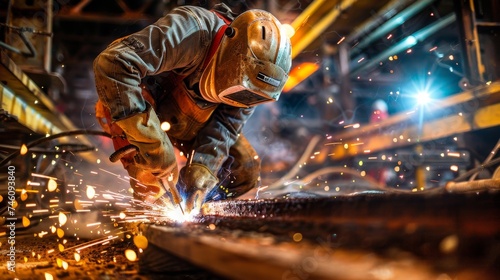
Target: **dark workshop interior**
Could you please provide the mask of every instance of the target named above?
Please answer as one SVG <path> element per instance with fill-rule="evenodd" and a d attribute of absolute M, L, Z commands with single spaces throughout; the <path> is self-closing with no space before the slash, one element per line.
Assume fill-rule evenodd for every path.
<path fill-rule="evenodd" d="M 498 279 L 500 272 L 500 110 L 500 13 L 500 0 L 202 0 L 0 0 L 0 261 L 0 279 L 381 279 Z M 112 41 L 145 28 L 178 6 L 193 5 L 209 9 L 222 2 L 238 14 L 250 9 L 268 10 L 280 21 L 292 44 L 292 67 L 279 101 L 260 105 L 242 130 L 262 160 L 260 186 L 237 198 L 205 202 L 200 213 L 190 216 L 171 209 L 159 209 L 133 198 L 127 173 L 120 164 L 108 160 L 114 149 L 110 136 L 101 129 L 95 115 L 97 96 L 92 64 L 94 60 Z M 186 163 L 186 156 L 178 153 L 179 166 Z"/>

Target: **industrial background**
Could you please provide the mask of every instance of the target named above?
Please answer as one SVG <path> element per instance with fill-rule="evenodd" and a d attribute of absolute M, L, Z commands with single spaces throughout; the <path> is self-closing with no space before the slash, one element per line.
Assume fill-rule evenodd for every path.
<path fill-rule="evenodd" d="M 206 203 L 201 215 L 188 220 L 166 216 L 132 199 L 125 170 L 108 160 L 113 145 L 95 120 L 94 106 L 97 100 L 91 62 L 111 41 L 139 30 L 179 5 L 196 5 L 210 8 L 221 1 L 115 0 L 0 0 L 0 225 L 1 279 L 498 279 L 500 263 L 500 160 L 497 156 L 500 141 L 500 0 L 324 0 L 222 1 L 238 13 L 255 7 L 272 12 L 286 27 L 293 46 L 291 75 L 278 102 L 260 106 L 243 131 L 262 158 L 261 187 L 240 199 Z M 10 241 L 15 240 L 14 259 Z"/>

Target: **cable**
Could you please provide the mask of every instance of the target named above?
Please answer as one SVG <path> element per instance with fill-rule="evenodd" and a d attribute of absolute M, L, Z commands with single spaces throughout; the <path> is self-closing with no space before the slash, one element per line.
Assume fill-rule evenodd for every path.
<path fill-rule="evenodd" d="M 81 135 L 92 135 L 103 136 L 111 138 L 111 135 L 103 131 L 87 130 L 76 130 L 72 131 L 69 131 L 56 134 L 41 138 L 33 141 L 25 145 L 28 149 L 32 147 L 36 146 L 42 143 L 53 140 L 59 138 L 68 136 Z M 20 149 L 10 154 L 6 157 L 0 161 L 0 166 L 7 164 L 10 160 L 14 158 L 20 154 Z"/>
<path fill-rule="evenodd" d="M 312 138 L 301 157 L 300 158 L 297 162 L 291 169 L 290 171 L 277 181 L 269 186 L 266 190 L 271 190 L 276 189 L 280 187 L 282 182 L 287 180 L 295 175 L 300 169 L 300 164 L 306 161 L 306 158 L 308 158 L 314 148 L 321 138 L 317 135 Z"/>
<path fill-rule="evenodd" d="M 500 163 L 500 158 L 497 158 L 485 164 L 483 164 L 475 168 L 470 170 L 463 174 L 459 176 L 450 182 L 457 182 L 465 180 L 468 177 L 482 170 L 483 169 L 499 163 Z"/>
<path fill-rule="evenodd" d="M 496 153 L 500 147 L 500 138 L 492 150 L 489 154 L 488 156 L 482 164 L 483 165 L 488 164 Z M 476 172 L 470 177 L 469 181 L 473 181 L 479 173 L 480 172 Z"/>

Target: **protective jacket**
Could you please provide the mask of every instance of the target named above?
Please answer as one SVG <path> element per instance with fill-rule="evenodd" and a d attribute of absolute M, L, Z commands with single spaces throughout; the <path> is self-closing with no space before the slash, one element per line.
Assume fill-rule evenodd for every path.
<path fill-rule="evenodd" d="M 176 140 L 189 143 L 196 150 L 191 162 L 206 165 L 215 175 L 228 157 L 230 149 L 237 141 L 243 125 L 253 113 L 254 108 L 242 108 L 209 102 L 203 99 L 199 91 L 198 84 L 213 40 L 225 22 L 213 12 L 200 7 L 184 6 L 174 9 L 155 23 L 138 32 L 113 42 L 95 60 L 94 67 L 96 86 L 100 101 L 108 109 L 112 120 L 117 121 L 145 111 L 148 107 L 142 91 L 146 88 L 154 99 L 149 101 L 157 113 L 160 120 L 168 122 L 172 127 L 166 132 L 174 145 Z"/>

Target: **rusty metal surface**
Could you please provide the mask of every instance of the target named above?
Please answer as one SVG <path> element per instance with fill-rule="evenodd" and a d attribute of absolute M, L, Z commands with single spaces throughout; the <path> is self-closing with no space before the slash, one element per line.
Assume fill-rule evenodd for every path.
<path fill-rule="evenodd" d="M 242 200 L 211 202 L 206 204 L 201 215 L 194 223 L 172 224 L 167 222 L 142 228 L 151 244 L 200 266 L 230 278 L 243 279 L 274 279 L 291 276 L 295 279 L 336 279 L 378 279 L 373 272 L 390 267 L 390 279 L 433 279 L 441 275 L 452 277 L 492 279 L 499 273 L 500 249 L 499 193 L 482 193 L 456 194 L 441 193 L 427 194 L 361 194 L 350 196 L 322 198 L 304 198 L 261 200 Z M 315 269 L 301 276 L 293 273 L 293 268 L 303 268 L 304 261 L 319 251 L 327 248 L 327 258 L 314 265 Z M 403 264 L 412 262 L 411 269 Z M 367 255 L 375 258 L 367 262 Z"/>

